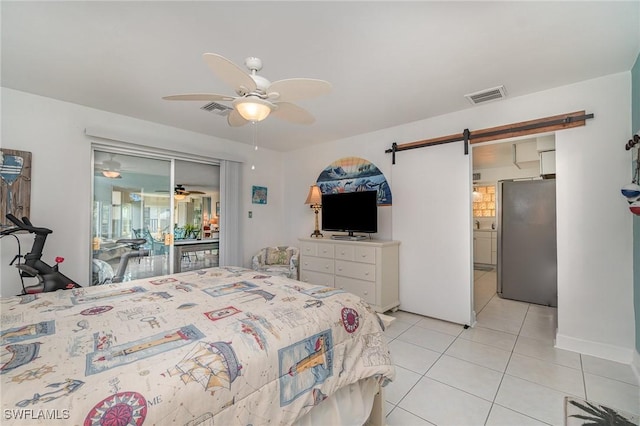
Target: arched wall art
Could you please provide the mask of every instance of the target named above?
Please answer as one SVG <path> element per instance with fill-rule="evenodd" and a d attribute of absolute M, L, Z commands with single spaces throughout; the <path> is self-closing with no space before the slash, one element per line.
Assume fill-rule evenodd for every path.
<path fill-rule="evenodd" d="M 322 171 L 317 180 L 317 184 L 320 188 L 323 194 L 332 193 L 363 191 L 373 190 L 377 191 L 377 202 L 379 206 L 392 205 L 392 196 L 390 188 L 384 175 L 374 164 L 362 158 L 356 157 L 344 157 L 333 162 Z"/>

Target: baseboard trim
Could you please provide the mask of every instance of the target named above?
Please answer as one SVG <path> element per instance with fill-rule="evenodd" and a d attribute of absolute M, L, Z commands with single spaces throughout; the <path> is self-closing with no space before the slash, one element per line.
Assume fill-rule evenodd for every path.
<path fill-rule="evenodd" d="M 555 340 L 555 347 L 559 349 L 567 350 L 606 359 L 617 362 L 633 365 L 634 363 L 634 353 L 637 357 L 637 353 L 635 350 L 618 346 L 566 336 L 558 333 Z"/>

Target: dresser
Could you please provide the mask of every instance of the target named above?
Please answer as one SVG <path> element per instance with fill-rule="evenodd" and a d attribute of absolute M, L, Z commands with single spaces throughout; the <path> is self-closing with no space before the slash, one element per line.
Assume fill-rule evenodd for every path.
<path fill-rule="evenodd" d="M 300 238 L 300 280 L 308 283 L 339 288 L 359 296 L 370 304 L 375 311 L 381 313 L 390 310 L 396 310 L 399 305 L 399 241 L 369 240 L 357 241 L 307 238 Z"/>

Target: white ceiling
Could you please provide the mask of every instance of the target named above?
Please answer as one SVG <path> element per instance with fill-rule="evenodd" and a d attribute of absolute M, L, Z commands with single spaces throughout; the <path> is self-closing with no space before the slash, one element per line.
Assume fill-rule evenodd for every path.
<path fill-rule="evenodd" d="M 160 99 L 164 95 L 193 92 L 234 93 L 214 76 L 202 59 L 203 52 L 219 53 L 241 66 L 246 56 L 259 56 L 265 65 L 260 74 L 272 81 L 295 77 L 317 78 L 331 81 L 334 90 L 326 96 L 297 103 L 315 115 L 317 122 L 309 126 L 290 124 L 271 117 L 259 124 L 259 145 L 283 151 L 347 137 L 472 107 L 463 95 L 503 84 L 511 97 L 631 69 L 640 49 L 640 2 L 518 2 L 355 2 L 295 2 L 147 1 L 101 2 L 93 1 L 1 1 L 2 86 L 245 143 L 252 144 L 251 127 L 230 128 L 225 118 L 199 109 L 205 102 L 171 102 Z"/>

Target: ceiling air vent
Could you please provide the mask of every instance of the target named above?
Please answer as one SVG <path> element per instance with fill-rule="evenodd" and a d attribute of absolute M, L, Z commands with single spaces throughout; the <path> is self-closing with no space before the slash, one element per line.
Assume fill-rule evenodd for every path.
<path fill-rule="evenodd" d="M 464 95 L 469 101 L 471 103 L 475 105 L 485 102 L 501 99 L 506 97 L 506 91 L 504 86 L 498 86 L 493 88 L 487 89 L 477 92 L 465 95 Z"/>
<path fill-rule="evenodd" d="M 218 115 L 224 116 L 228 116 L 230 112 L 233 108 L 220 104 L 216 102 L 211 102 L 201 107 L 200 109 L 217 114 Z"/>

